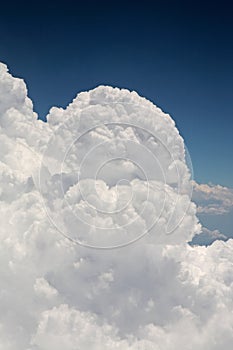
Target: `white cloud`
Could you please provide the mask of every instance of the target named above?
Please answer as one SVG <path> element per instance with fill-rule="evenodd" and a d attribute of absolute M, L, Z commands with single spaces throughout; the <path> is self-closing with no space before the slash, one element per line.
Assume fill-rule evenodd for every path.
<path fill-rule="evenodd" d="M 50 298 L 58 294 L 56 289 L 51 286 L 46 279 L 42 277 L 43 278 L 37 278 L 34 285 L 34 289 L 37 295 L 39 295 L 43 296 L 47 298 Z"/>
<path fill-rule="evenodd" d="M 218 215 L 229 213 L 233 208 L 233 189 L 225 187 L 220 185 L 200 184 L 193 182 L 194 186 L 193 199 L 198 206 L 198 213 Z"/>
<path fill-rule="evenodd" d="M 128 91 L 103 87 L 79 95 L 66 110 L 52 108 L 47 124 L 37 120 L 23 82 L 10 76 L 4 65 L 0 65 L 0 89 L 1 93 L 0 134 L 1 147 L 0 154 L 0 214 L 1 218 L 0 235 L 0 349 L 9 350 L 80 350 L 176 350 L 183 348 L 190 350 L 208 350 L 231 349 L 233 338 L 233 239 L 226 242 L 215 241 L 210 247 L 190 247 L 187 243 L 200 229 L 196 216 L 195 205 L 189 203 L 190 176 L 184 160 L 183 142 L 171 118 L 149 102 Z M 92 245 L 108 246 L 124 243 L 139 236 L 151 223 L 151 217 L 159 219 L 156 226 L 142 239 L 128 246 L 111 250 L 90 249 L 73 244 L 58 232 L 51 219 L 64 234 Z M 114 157 L 119 157 L 105 169 L 100 167 Z M 166 231 L 169 226 L 175 230 L 170 234 Z M 118 124 L 103 126 L 106 121 Z M 125 230 L 124 223 L 132 222 Z M 143 170 L 147 173 L 148 179 L 144 177 Z M 39 178 L 41 159 L 43 163 Z M 124 175 L 125 181 L 118 182 Z M 42 196 L 39 190 L 41 181 Z M 146 189 L 149 185 L 148 197 Z"/>

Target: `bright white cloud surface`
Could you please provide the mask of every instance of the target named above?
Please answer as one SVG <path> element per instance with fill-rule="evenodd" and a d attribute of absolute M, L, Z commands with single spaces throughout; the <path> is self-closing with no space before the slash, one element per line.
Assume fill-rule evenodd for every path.
<path fill-rule="evenodd" d="M 233 348 L 233 239 L 226 242 L 215 241 L 210 247 L 190 247 L 187 243 L 200 229 L 196 215 L 196 206 L 190 202 L 191 184 L 190 172 L 186 165 L 183 141 L 171 118 L 148 101 L 140 97 L 134 92 L 106 87 L 99 87 L 89 92 L 82 93 L 65 109 L 51 108 L 47 123 L 38 120 L 28 96 L 24 81 L 11 77 L 5 65 L 0 64 L 0 213 L 1 218 L 0 269 L 0 350 L 111 350 L 115 349 L 134 350 L 216 350 Z"/>

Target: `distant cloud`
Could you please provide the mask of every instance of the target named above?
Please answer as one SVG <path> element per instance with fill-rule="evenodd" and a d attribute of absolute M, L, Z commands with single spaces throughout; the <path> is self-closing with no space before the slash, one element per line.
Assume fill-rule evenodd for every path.
<path fill-rule="evenodd" d="M 216 230 L 210 230 L 204 227 L 202 227 L 202 232 L 194 237 L 191 244 L 206 245 L 206 246 L 211 244 L 215 241 L 217 240 L 221 240 L 225 241 L 229 238 L 226 235 L 222 234 L 219 230 L 215 229 Z"/>
<path fill-rule="evenodd" d="M 193 181 L 194 188 L 193 189 L 193 201 L 197 204 L 198 208 L 197 209 L 198 213 L 220 215 L 228 213 L 233 209 L 233 189 L 229 188 L 219 185 L 203 184 L 199 184 Z"/>

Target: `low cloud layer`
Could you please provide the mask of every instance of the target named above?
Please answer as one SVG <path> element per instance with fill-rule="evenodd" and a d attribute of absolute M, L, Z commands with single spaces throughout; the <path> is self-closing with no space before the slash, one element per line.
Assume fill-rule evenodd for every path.
<path fill-rule="evenodd" d="M 195 201 L 198 206 L 198 213 L 205 214 L 209 214 L 218 215 L 227 214 L 233 210 L 233 189 L 225 187 L 220 185 L 200 184 L 193 182 L 194 188 L 193 196 L 193 200 Z"/>
<path fill-rule="evenodd" d="M 216 241 L 210 247 L 191 246 L 187 244 L 201 229 L 196 216 L 196 206 L 190 202 L 191 185 L 190 172 L 185 162 L 184 145 L 172 119 L 148 101 L 140 97 L 134 92 L 106 87 L 100 87 L 88 92 L 81 93 L 66 109 L 53 108 L 50 112 L 47 123 L 38 120 L 28 96 L 24 81 L 11 77 L 5 65 L 0 65 L 0 213 L 1 217 L 0 270 L 0 349 L 9 350 L 100 350 L 176 350 L 183 348 L 190 350 L 208 350 L 231 349 L 233 338 L 233 239 L 226 242 Z"/>

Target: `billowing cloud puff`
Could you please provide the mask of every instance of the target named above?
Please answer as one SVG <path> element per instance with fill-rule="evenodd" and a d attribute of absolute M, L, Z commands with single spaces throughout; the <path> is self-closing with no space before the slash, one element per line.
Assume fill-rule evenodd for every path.
<path fill-rule="evenodd" d="M 185 162 L 185 154 L 183 141 L 174 124 L 173 120 L 150 102 L 140 97 L 134 92 L 101 86 L 89 92 L 82 93 L 65 109 L 52 108 L 48 117 L 48 126 L 53 132 L 45 150 L 40 174 L 41 190 L 49 216 L 65 235 L 86 245 L 104 247 L 124 245 L 150 231 L 154 241 L 171 243 L 187 241 L 199 230 L 195 216 L 195 206 L 190 203 L 191 186 L 189 170 Z M 56 210 L 54 210 L 54 201 L 56 201 Z"/>
<path fill-rule="evenodd" d="M 203 350 L 231 349 L 233 338 L 233 241 L 223 242 L 217 241 L 208 247 L 191 247 L 187 243 L 200 229 L 196 216 L 196 206 L 190 202 L 191 187 L 189 170 L 185 162 L 184 144 L 171 118 L 148 101 L 129 91 L 102 87 L 81 94 L 65 109 L 51 108 L 47 123 L 38 120 L 33 110 L 23 81 L 12 77 L 8 72 L 5 65 L 0 65 L 1 110 L 0 115 L 0 213 L 1 217 L 0 270 L 0 349 L 9 350 L 78 350 L 116 350 L 176 350 L 181 348 Z"/>

